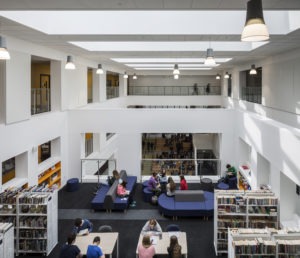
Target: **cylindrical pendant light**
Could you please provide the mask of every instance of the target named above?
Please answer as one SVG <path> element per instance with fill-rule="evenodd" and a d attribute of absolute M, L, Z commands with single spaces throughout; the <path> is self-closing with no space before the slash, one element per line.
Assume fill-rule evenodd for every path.
<path fill-rule="evenodd" d="M 208 66 L 215 65 L 216 63 L 214 59 L 213 49 L 212 48 L 208 48 L 207 51 L 206 59 L 205 60 L 204 64 Z"/>
<path fill-rule="evenodd" d="M 127 79 L 128 77 L 128 75 L 126 71 L 123 76 L 124 79 Z"/>
<path fill-rule="evenodd" d="M 8 60 L 10 59 L 10 55 L 7 49 L 6 40 L 4 37 L 0 36 L 0 60 Z"/>
<path fill-rule="evenodd" d="M 104 72 L 102 66 L 102 64 L 98 64 L 98 67 L 96 71 L 97 74 L 103 74 Z"/>
<path fill-rule="evenodd" d="M 67 55 L 67 63 L 66 61 L 65 69 L 69 70 L 73 70 L 77 68 L 76 67 L 73 61 L 73 57 L 69 55 L 68 57 Z"/>
<path fill-rule="evenodd" d="M 230 77 L 230 76 L 227 71 L 224 76 L 225 79 L 229 79 Z"/>
<path fill-rule="evenodd" d="M 241 40 L 244 41 L 248 41 L 252 42 L 259 41 L 264 41 L 269 39 L 269 33 L 263 17 L 262 1 L 260 0 L 249 0 L 247 3 L 247 12 L 245 25 L 241 36 Z"/>
<path fill-rule="evenodd" d="M 220 74 L 217 74 L 216 77 L 217 80 L 220 80 L 221 78 Z"/>
<path fill-rule="evenodd" d="M 174 66 L 173 75 L 179 75 L 180 73 L 179 69 L 178 64 L 175 64 Z M 177 77 L 177 79 L 178 79 L 178 78 Z"/>
<path fill-rule="evenodd" d="M 257 73 L 257 71 L 254 64 L 252 64 L 251 67 L 251 69 L 249 73 L 251 75 L 256 75 Z"/>

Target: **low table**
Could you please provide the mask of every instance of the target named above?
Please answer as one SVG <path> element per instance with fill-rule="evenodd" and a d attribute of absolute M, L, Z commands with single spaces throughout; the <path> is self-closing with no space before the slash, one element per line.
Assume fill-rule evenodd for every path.
<path fill-rule="evenodd" d="M 100 246 L 105 255 L 109 255 L 110 258 L 112 257 L 112 255 L 115 245 L 117 249 L 117 258 L 119 253 L 118 246 L 118 237 L 119 233 L 117 232 L 102 233 L 98 232 L 92 232 L 87 235 L 81 236 L 76 236 L 75 245 L 77 245 L 81 251 L 82 254 L 85 255 L 87 250 L 88 245 L 92 245 L 94 237 L 99 236 L 100 238 Z"/>

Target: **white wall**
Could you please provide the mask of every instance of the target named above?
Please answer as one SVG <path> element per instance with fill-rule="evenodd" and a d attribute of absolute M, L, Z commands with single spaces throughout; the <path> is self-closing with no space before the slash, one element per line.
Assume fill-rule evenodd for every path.
<path fill-rule="evenodd" d="M 15 51 L 10 51 L 11 56 L 11 60 L 8 62 L 6 62 L 6 83 L 5 87 L 6 105 L 6 123 L 12 123 L 24 120 L 29 119 L 31 114 L 30 108 L 31 98 L 30 90 L 31 86 L 31 56 L 27 54 Z"/>
<path fill-rule="evenodd" d="M 291 214 L 296 213 L 297 213 L 297 209 L 300 205 L 300 198 L 296 193 L 296 184 L 291 180 L 281 173 L 279 176 L 280 176 L 280 201 L 281 199 L 280 206 L 280 219 L 281 221 L 290 220 L 291 218 Z"/>
<path fill-rule="evenodd" d="M 5 96 L 5 88 L 6 82 L 5 84 L 6 78 L 6 63 L 7 62 L 4 61 L 0 62 L 0 123 L 6 122 L 5 121 L 5 111 L 6 107 Z"/>

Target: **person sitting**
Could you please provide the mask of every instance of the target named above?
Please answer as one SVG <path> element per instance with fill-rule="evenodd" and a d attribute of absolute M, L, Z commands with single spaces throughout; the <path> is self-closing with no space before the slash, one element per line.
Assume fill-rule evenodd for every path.
<path fill-rule="evenodd" d="M 231 177 L 235 177 L 237 176 L 237 172 L 235 167 L 230 165 L 231 164 L 227 164 L 226 167 L 227 171 L 226 172 L 226 177 L 231 178 Z"/>
<path fill-rule="evenodd" d="M 61 249 L 60 253 L 59 258 L 78 258 L 82 257 L 81 251 L 78 247 L 77 245 L 74 245 L 76 238 L 76 234 L 72 233 L 68 236 L 67 241 L 68 242 L 64 244 Z"/>
<path fill-rule="evenodd" d="M 86 235 L 93 231 L 93 225 L 88 219 L 76 218 L 74 224 L 74 226 L 73 233 L 81 235 L 82 234 Z"/>
<path fill-rule="evenodd" d="M 154 219 L 153 218 L 149 220 L 148 220 L 145 224 L 142 229 L 141 234 L 147 234 L 147 233 L 156 235 L 157 234 L 162 234 L 162 229 L 158 222 Z"/>
<path fill-rule="evenodd" d="M 151 244 L 150 237 L 149 235 L 144 235 L 142 241 L 142 243 L 138 245 L 138 257 L 141 258 L 153 258 L 155 254 L 155 249 L 153 245 Z"/>
<path fill-rule="evenodd" d="M 108 177 L 108 183 L 110 186 L 117 180 L 119 180 L 120 176 L 118 171 L 117 170 L 113 170 L 112 175 L 111 177 Z"/>
<path fill-rule="evenodd" d="M 170 238 L 170 245 L 171 246 L 167 247 L 168 254 L 169 256 L 167 257 L 172 258 L 180 258 L 182 257 L 181 248 L 182 250 L 181 245 L 179 245 L 177 236 L 173 235 Z"/>
<path fill-rule="evenodd" d="M 186 181 L 184 175 L 180 175 L 180 190 L 188 190 L 187 182 Z"/>
<path fill-rule="evenodd" d="M 166 192 L 166 187 L 168 179 L 167 178 L 165 169 L 163 169 L 161 173 L 158 175 L 159 183 L 161 187 L 161 190 L 162 192 Z"/>
<path fill-rule="evenodd" d="M 126 189 L 127 182 L 125 180 L 119 179 L 119 183 L 117 189 L 117 195 L 120 197 L 124 197 L 129 196 L 130 192 L 130 191 Z"/>
<path fill-rule="evenodd" d="M 148 189 L 153 192 L 157 195 L 159 195 L 161 191 L 161 187 L 158 180 L 157 175 L 156 171 L 155 173 L 154 171 L 148 182 Z"/>
<path fill-rule="evenodd" d="M 93 241 L 93 243 L 92 245 L 88 245 L 86 256 L 86 258 L 105 258 L 105 256 L 102 250 L 99 246 L 100 244 L 100 237 L 98 236 L 96 236 Z"/>
<path fill-rule="evenodd" d="M 167 192 L 166 191 L 167 196 L 173 196 L 175 195 L 176 185 L 172 177 L 170 176 L 168 179 L 168 184 L 166 186 L 166 190 Z"/>

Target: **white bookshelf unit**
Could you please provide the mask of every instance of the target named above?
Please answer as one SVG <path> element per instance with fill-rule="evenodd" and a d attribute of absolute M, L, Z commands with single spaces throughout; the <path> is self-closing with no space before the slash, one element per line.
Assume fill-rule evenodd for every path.
<path fill-rule="evenodd" d="M 57 191 L 50 191 L 50 189 L 38 187 L 32 187 L 29 189 L 18 189 L 5 192 L 0 194 L 0 201 L 1 205 L 0 214 L 0 222 L 8 222 L 13 223 L 15 230 L 14 234 L 15 236 L 15 255 L 26 254 L 34 254 L 49 255 L 50 253 L 57 243 L 57 236 L 58 232 L 57 225 L 58 218 L 57 211 Z"/>
<path fill-rule="evenodd" d="M 0 223 L 0 257 L 10 258 L 14 258 L 14 228 L 12 223 Z"/>
<path fill-rule="evenodd" d="M 256 228 L 264 228 L 266 227 L 279 228 L 279 200 L 272 192 L 260 190 L 254 191 L 249 191 L 231 190 L 227 191 L 219 190 L 215 190 L 214 215 L 214 242 L 216 254 L 220 255 L 228 253 L 228 228 L 247 228 L 251 227 Z"/>
<path fill-rule="evenodd" d="M 271 258 L 294 258 L 300 256 L 300 233 L 288 232 L 284 230 L 279 230 L 270 228 L 260 229 L 253 229 L 250 228 L 246 229 L 228 229 L 228 258 L 252 257 Z"/>

